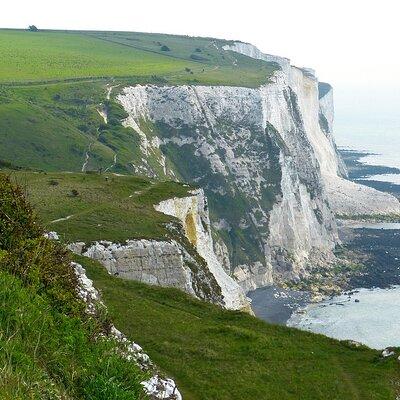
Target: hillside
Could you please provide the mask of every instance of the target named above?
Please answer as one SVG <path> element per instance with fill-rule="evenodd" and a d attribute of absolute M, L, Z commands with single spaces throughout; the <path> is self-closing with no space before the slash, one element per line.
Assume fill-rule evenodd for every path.
<path fill-rule="evenodd" d="M 135 399 L 144 398 L 140 382 L 149 378 L 149 373 L 140 370 L 138 366 L 122 356 L 124 348 L 112 339 L 107 340 L 111 321 L 105 309 L 94 306 L 89 313 L 82 295 L 82 288 L 71 264 L 71 259 L 64 247 L 43 237 L 41 226 L 37 222 L 30 207 L 23 197 L 20 189 L 13 186 L 5 175 L 0 174 L 0 367 L 0 398 L 6 400 L 83 399 Z"/>
<path fill-rule="evenodd" d="M 154 210 L 153 206 L 161 201 L 171 197 L 183 197 L 188 194 L 189 186 L 174 182 L 161 182 L 133 176 L 117 176 L 113 174 L 88 174 L 20 172 L 11 171 L 11 176 L 13 181 L 25 188 L 26 195 L 38 213 L 45 228 L 50 231 L 57 231 L 64 242 L 106 240 L 117 242 L 121 242 L 128 239 L 165 239 L 170 233 L 165 229 L 165 225 L 174 219 Z"/>
<path fill-rule="evenodd" d="M 130 399 L 141 398 L 139 381 L 146 375 L 116 355 L 110 358 L 108 343 L 94 338 L 112 320 L 118 329 L 139 343 L 162 370 L 175 378 L 185 399 L 191 400 L 280 399 L 297 399 L 368 400 L 395 398 L 395 382 L 399 380 L 398 361 L 393 357 L 381 358 L 379 352 L 321 336 L 284 327 L 271 325 L 243 313 L 230 311 L 195 299 L 177 290 L 151 286 L 111 276 L 96 262 L 84 257 L 74 256 L 75 260 L 83 265 L 101 293 L 109 314 L 103 312 L 88 321 L 82 312 L 82 304 L 75 296 L 73 270 L 68 265 L 70 259 L 60 244 L 41 237 L 41 229 L 18 190 L 9 185 L 8 180 L 1 175 L 1 196 L 0 231 L 1 235 L 0 282 L 2 311 L 0 315 L 0 327 L 4 334 L 0 336 L 2 372 L 0 379 L 0 395 L 5 399 L 83 398 L 90 399 Z M 89 181 L 93 186 L 99 178 L 89 176 Z M 50 178 L 62 180 L 61 174 Z"/>
<path fill-rule="evenodd" d="M 149 286 L 133 281 L 126 281 L 109 276 L 104 268 L 90 260 L 81 257 L 77 260 L 86 266 L 87 272 L 101 292 L 117 327 L 140 343 L 159 366 L 175 378 L 185 400 L 241 400 L 245 399 L 294 400 L 302 399 L 313 400 L 353 400 L 395 399 L 393 383 L 399 380 L 398 360 L 381 359 L 377 351 L 336 341 L 323 336 L 269 324 L 240 312 L 225 311 L 216 306 L 198 301 L 176 290 Z"/>

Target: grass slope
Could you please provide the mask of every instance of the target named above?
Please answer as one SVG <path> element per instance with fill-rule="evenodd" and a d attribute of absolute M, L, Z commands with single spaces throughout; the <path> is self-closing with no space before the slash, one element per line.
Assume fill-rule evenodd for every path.
<path fill-rule="evenodd" d="M 115 172 L 133 172 L 133 165 L 140 164 L 141 155 L 138 136 L 132 129 L 124 128 L 120 121 L 126 116 L 122 108 L 113 100 L 106 100 L 106 85 L 98 83 L 73 83 L 0 89 L 0 159 L 27 168 L 47 170 L 58 170 L 81 171 L 87 154 L 90 154 L 86 170 L 95 170 L 111 168 Z M 108 125 L 104 122 L 98 111 L 105 108 L 108 112 Z M 158 162 L 154 162 L 156 169 L 162 170 Z"/>
<path fill-rule="evenodd" d="M 0 52 L 2 56 L 0 63 L 0 81 L 4 82 L 33 81 L 56 79 L 113 76 L 164 74 L 183 70 L 188 63 L 181 60 L 158 56 L 152 53 L 107 42 L 83 34 L 48 32 L 0 31 Z"/>
<path fill-rule="evenodd" d="M 28 198 L 37 211 L 46 229 L 57 231 L 66 241 L 77 241 L 110 240 L 115 242 L 138 238 L 148 238 L 161 239 L 170 233 L 164 227 L 172 218 L 156 211 L 153 206 L 162 200 L 173 197 L 185 196 L 190 188 L 189 186 L 173 182 L 158 182 L 131 176 L 118 176 L 111 174 L 102 174 L 39 173 L 33 172 L 12 172 L 12 180 L 24 187 Z M 70 218 L 56 222 L 51 221 L 65 218 L 70 216 Z M 75 196 L 72 191 L 77 191 Z"/>
<path fill-rule="evenodd" d="M 0 30 L 0 83 L 19 83 L 90 78 L 147 77 L 147 81 L 155 76 L 167 82 L 174 83 L 215 84 L 257 86 L 265 82 L 277 66 L 273 64 L 224 51 L 220 42 L 212 39 L 153 34 L 106 32 L 41 31 L 35 32 L 12 30 Z"/>
<path fill-rule="evenodd" d="M 112 354 L 114 343 L 94 342 L 91 336 L 97 334 L 95 324 L 86 323 L 79 318 L 67 316 L 55 309 L 51 301 L 45 296 L 39 295 L 34 288 L 24 286 L 19 278 L 0 270 L 0 370 L 0 399 L 7 400 L 94 399 L 144 399 L 139 381 L 144 380 L 146 376 L 130 363 Z"/>
<path fill-rule="evenodd" d="M 84 264 L 90 277 L 94 280 L 96 287 L 100 289 L 117 327 L 140 343 L 159 366 L 175 377 L 186 400 L 240 400 L 244 399 L 293 400 L 303 399 L 312 400 L 350 400 L 394 399 L 395 384 L 400 378 L 398 363 L 395 358 L 381 359 L 378 352 L 364 347 L 356 347 L 323 336 L 284 327 L 271 325 L 245 314 L 223 310 L 213 305 L 198 301 L 176 290 L 154 287 L 132 281 L 125 281 L 108 275 L 103 267 L 91 260 L 80 257 L 78 261 Z"/>

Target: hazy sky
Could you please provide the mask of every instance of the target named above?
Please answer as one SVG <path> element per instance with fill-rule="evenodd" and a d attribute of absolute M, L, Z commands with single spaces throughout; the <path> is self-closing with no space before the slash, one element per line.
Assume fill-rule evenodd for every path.
<path fill-rule="evenodd" d="M 369 107 L 378 102 L 382 107 L 382 102 L 389 97 L 395 99 L 400 106 L 400 63 L 399 38 L 400 2 L 392 0 L 371 1 L 367 0 L 258 0 L 237 1 L 231 0 L 129 0 L 94 1 L 90 0 L 2 0 L 2 9 L 0 15 L 0 27 L 13 27 L 24 28 L 33 23 L 40 28 L 121 30 L 170 33 L 218 37 L 252 42 L 265 52 L 288 57 L 298 66 L 308 66 L 316 69 L 318 77 L 333 84 L 337 91 L 336 107 L 350 107 L 355 92 L 363 93 L 362 103 Z"/>

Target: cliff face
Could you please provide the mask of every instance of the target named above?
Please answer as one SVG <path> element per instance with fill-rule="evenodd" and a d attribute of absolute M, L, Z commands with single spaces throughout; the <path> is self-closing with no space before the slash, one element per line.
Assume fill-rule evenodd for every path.
<path fill-rule="evenodd" d="M 279 64 L 280 68 L 267 84 L 258 88 L 189 86 L 137 86 L 124 88 L 117 98 L 129 115 L 124 124 L 131 127 L 140 135 L 143 152 L 143 164 L 136 167 L 148 175 L 155 175 L 156 171 L 150 167 L 155 161 L 162 166 L 165 176 L 181 179 L 203 187 L 209 200 L 212 223 L 215 236 L 214 245 L 216 254 L 227 272 L 235 277 L 246 290 L 269 284 L 276 280 L 298 279 L 309 275 L 313 266 L 324 264 L 333 257 L 332 251 L 338 239 L 333 210 L 339 213 L 345 209 L 350 213 L 349 204 L 354 203 L 364 211 L 374 209 L 376 213 L 387 212 L 388 207 L 367 199 L 382 196 L 389 201 L 390 209 L 398 208 L 398 202 L 389 196 L 369 189 L 361 189 L 368 194 L 359 200 L 360 186 L 345 180 L 346 170 L 337 152 L 332 134 L 333 118 L 332 88 L 326 84 L 319 84 L 312 70 L 293 67 L 287 59 L 263 54 L 253 46 L 245 43 L 233 43 L 223 49 Z M 349 195 L 350 202 L 343 201 L 339 193 Z"/>
<path fill-rule="evenodd" d="M 170 87 L 138 86 L 125 88 L 119 98 L 129 116 L 125 123 L 138 131 L 143 139 L 142 144 L 148 153 L 156 156 L 159 151 L 164 155 L 158 161 L 164 164 L 166 175 L 175 176 L 203 187 L 209 199 L 211 215 L 216 236 L 216 250 L 226 269 L 238 279 L 246 290 L 271 283 L 274 278 L 293 279 L 307 274 L 307 263 L 325 260 L 329 257 L 337 239 L 334 217 L 329 207 L 318 158 L 325 148 L 330 148 L 330 143 L 319 127 L 318 83 L 313 77 L 296 68 L 291 68 L 289 75 L 283 71 L 277 73 L 271 83 L 257 89 L 230 87 L 194 87 L 188 86 Z M 337 163 L 336 153 L 331 151 L 332 156 L 326 163 Z M 321 147 L 316 147 L 320 135 L 324 143 Z"/>
<path fill-rule="evenodd" d="M 331 85 L 324 83 L 319 83 L 319 120 L 321 129 L 326 136 L 329 143 L 326 149 L 321 153 L 320 162 L 322 167 L 323 177 L 326 186 L 331 207 L 335 214 L 347 216 L 367 215 L 376 214 L 400 214 L 400 205 L 398 201 L 395 197 L 366 186 L 360 185 L 347 180 L 347 172 L 343 162 L 337 153 L 333 135 L 334 108 L 333 105 L 333 91 Z M 329 165 L 324 164 L 324 157 L 330 153 L 331 158 L 336 159 Z M 330 152 L 325 151 L 330 148 Z"/>
<path fill-rule="evenodd" d="M 193 196 L 182 198 L 174 198 L 163 201 L 154 208 L 159 211 L 175 217 L 181 222 L 186 236 L 191 244 L 206 263 L 208 269 L 211 273 L 221 291 L 225 307 L 232 309 L 246 309 L 250 306 L 241 287 L 224 270 L 214 251 L 213 240 L 211 232 L 207 202 L 202 189 L 193 192 Z"/>

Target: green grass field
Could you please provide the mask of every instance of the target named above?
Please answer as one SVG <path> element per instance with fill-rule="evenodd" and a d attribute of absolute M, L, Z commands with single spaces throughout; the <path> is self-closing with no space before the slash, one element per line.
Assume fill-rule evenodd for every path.
<path fill-rule="evenodd" d="M 84 174 L 56 173 L 12 172 L 12 180 L 24 188 L 28 199 L 38 212 L 40 218 L 46 229 L 57 231 L 65 241 L 79 241 L 110 240 L 115 242 L 138 238 L 157 239 L 164 239 L 169 234 L 165 227 L 165 223 L 170 222 L 172 218 L 156 211 L 153 205 L 167 198 L 187 195 L 189 187 L 175 182 L 158 182 L 131 176 L 118 176 L 111 174 Z M 55 222 L 51 222 L 66 217 L 71 218 Z M 78 194 L 73 196 L 73 190 Z"/>
<path fill-rule="evenodd" d="M 44 32 L 0 31 L 0 54 L 2 55 L 0 63 L 0 82 L 34 81 L 105 76 L 127 76 L 161 74 L 182 71 L 186 66 L 191 67 L 190 63 L 172 58 L 158 56 L 152 53 L 96 39 L 95 37 L 72 33 Z"/>
<path fill-rule="evenodd" d="M 216 306 L 196 300 L 177 290 L 155 287 L 132 281 L 127 281 L 110 276 L 102 266 L 84 257 L 78 257 L 77 261 L 83 263 L 89 275 L 100 290 L 117 327 L 143 346 L 154 361 L 165 371 L 176 379 L 185 400 L 241 400 L 245 399 L 292 400 L 373 400 L 387 400 L 395 398 L 395 385 L 400 379 L 399 365 L 396 359 L 380 359 L 379 352 L 363 347 L 356 347 L 322 336 L 280 326 L 271 325 L 246 314 L 224 310 Z"/>
<path fill-rule="evenodd" d="M 276 65 L 238 55 L 223 50 L 218 40 L 153 34 L 106 32 L 77 32 L 43 31 L 35 32 L 12 30 L 0 30 L 0 83 L 20 83 L 51 81 L 61 81 L 69 79 L 120 78 L 143 79 L 148 82 L 159 81 L 174 83 L 257 86 L 267 81 L 272 72 L 276 69 Z M 169 51 L 162 51 L 163 46 L 167 47 Z"/>

